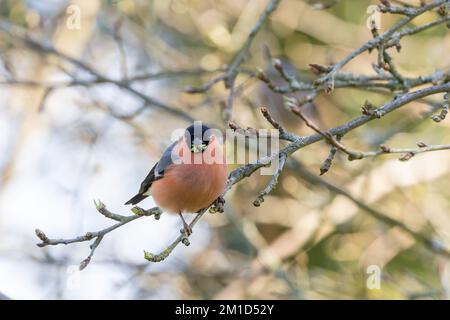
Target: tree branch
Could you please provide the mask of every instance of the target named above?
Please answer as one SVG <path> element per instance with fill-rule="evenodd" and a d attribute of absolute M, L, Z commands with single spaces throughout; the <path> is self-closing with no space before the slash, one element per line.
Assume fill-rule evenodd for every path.
<path fill-rule="evenodd" d="M 144 210 L 134 206 L 132 210 L 135 214 L 131 216 L 124 216 L 112 213 L 106 209 L 106 206 L 100 201 L 98 202 L 94 202 L 98 211 L 104 216 L 119 222 L 111 226 L 96 232 L 87 232 L 86 234 L 72 238 L 62 239 L 54 239 L 48 238 L 46 234 L 39 229 L 35 229 L 36 236 L 42 241 L 36 245 L 42 247 L 64 244 L 65 245 L 78 242 L 82 242 L 94 240 L 93 244 L 91 246 L 91 251 L 88 257 L 80 263 L 80 270 L 84 269 L 90 262 L 95 250 L 102 240 L 105 235 L 133 221 L 145 216 L 154 216 L 158 220 L 163 211 L 156 207 L 148 210 Z"/>
<path fill-rule="evenodd" d="M 345 65 L 356 57 L 365 52 L 373 49 L 380 44 L 390 39 L 394 34 L 397 31 L 418 16 L 439 6 L 445 3 L 449 0 L 436 0 L 426 5 L 415 9 L 409 13 L 410 14 L 401 20 L 387 31 L 384 33 L 370 40 L 360 47 L 348 55 L 343 59 L 337 63 L 332 66 L 330 71 L 324 76 L 315 81 L 316 85 L 326 84 L 328 91 L 332 91 L 334 88 L 334 78 L 338 71 L 342 69 Z"/>
<path fill-rule="evenodd" d="M 58 50 L 49 43 L 44 43 L 26 34 L 24 30 L 7 22 L 0 20 L 0 30 L 2 30 L 8 34 L 14 39 L 19 40 L 35 50 L 47 54 L 51 54 L 56 56 L 87 72 L 93 76 L 94 76 L 94 80 L 90 80 L 89 83 L 95 82 L 96 83 L 108 83 L 116 85 L 116 86 L 125 90 L 144 101 L 149 105 L 155 106 L 157 108 L 182 119 L 189 122 L 193 122 L 194 120 L 190 115 L 182 111 L 159 101 L 144 94 L 130 86 L 128 80 L 122 81 L 110 78 L 101 74 L 86 63 L 80 60 L 70 56 Z M 76 85 L 83 85 L 82 83 L 75 79 Z"/>

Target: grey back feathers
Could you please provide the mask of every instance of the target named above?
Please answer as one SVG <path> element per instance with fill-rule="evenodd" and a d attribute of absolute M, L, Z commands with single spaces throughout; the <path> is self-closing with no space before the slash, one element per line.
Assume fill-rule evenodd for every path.
<path fill-rule="evenodd" d="M 155 178 L 162 177 L 166 168 L 174 163 L 172 157 L 176 157 L 176 154 L 172 155 L 172 152 L 174 148 L 177 143 L 177 141 L 173 143 L 164 151 L 164 152 L 161 158 L 156 165 L 155 172 Z"/>
<path fill-rule="evenodd" d="M 160 160 L 155 164 L 141 184 L 138 194 L 126 202 L 125 205 L 131 204 L 134 205 L 138 203 L 144 199 L 149 196 L 149 190 L 153 182 L 157 180 L 162 178 L 167 167 L 173 164 L 172 157 L 172 152 L 174 148 L 177 143 L 177 141 L 169 146 L 164 152 Z"/>

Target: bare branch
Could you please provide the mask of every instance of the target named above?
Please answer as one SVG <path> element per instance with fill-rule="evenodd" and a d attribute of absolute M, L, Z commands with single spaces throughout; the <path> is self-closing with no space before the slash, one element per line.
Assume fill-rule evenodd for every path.
<path fill-rule="evenodd" d="M 242 63 L 245 59 L 247 55 L 251 45 L 254 39 L 267 20 L 271 13 L 276 10 L 281 0 L 270 0 L 263 13 L 262 13 L 250 32 L 244 44 L 237 54 L 234 57 L 230 63 L 227 69 L 227 74 L 226 85 L 229 89 L 234 82 L 237 74 L 237 70 Z"/>
<path fill-rule="evenodd" d="M 320 168 L 320 175 L 323 175 L 328 172 L 331 166 L 338 149 L 334 146 L 331 146 L 329 153 L 327 157 L 322 164 Z M 339 141 L 339 137 L 335 138 Z"/>
<path fill-rule="evenodd" d="M 376 151 L 368 152 L 360 152 L 361 157 L 360 159 L 364 158 L 377 156 L 385 154 L 402 154 L 404 155 L 398 159 L 402 161 L 406 161 L 410 159 L 417 154 L 434 151 L 449 150 L 450 148 L 450 144 L 446 145 L 426 145 L 422 143 L 418 143 L 419 148 L 391 148 L 384 145 L 380 145 L 380 150 Z"/>
<path fill-rule="evenodd" d="M 366 51 L 372 50 L 381 43 L 385 42 L 391 38 L 393 34 L 412 20 L 416 17 L 437 7 L 449 1 L 447 0 L 436 0 L 422 7 L 417 8 L 407 16 L 400 21 L 384 33 L 367 42 L 363 45 L 348 55 L 343 59 L 334 65 L 332 67 L 330 71 L 324 76 L 315 81 L 316 85 L 326 84 L 327 88 L 334 88 L 334 82 L 335 76 L 339 70 L 356 57 Z"/>
<path fill-rule="evenodd" d="M 135 214 L 131 216 L 124 216 L 112 213 L 107 210 L 105 205 L 101 201 L 95 202 L 95 204 L 98 211 L 103 215 L 108 218 L 115 220 L 119 222 L 111 226 L 96 232 L 88 232 L 84 235 L 72 238 L 62 239 L 54 239 L 48 238 L 44 232 L 38 229 L 35 230 L 36 236 L 42 241 L 36 245 L 43 247 L 51 245 L 69 244 L 78 242 L 82 242 L 94 240 L 93 244 L 91 246 L 91 251 L 88 257 L 80 263 L 80 270 L 84 269 L 90 262 L 95 250 L 102 240 L 105 235 L 121 227 L 130 222 L 145 216 L 154 216 L 157 220 L 162 213 L 162 211 L 156 207 L 148 210 L 144 210 L 134 206 L 132 210 Z"/>
<path fill-rule="evenodd" d="M 255 207 L 259 207 L 264 200 L 264 197 L 274 190 L 278 183 L 279 176 L 281 175 L 283 169 L 286 162 L 286 157 L 288 156 L 283 153 L 279 153 L 278 166 L 276 172 L 275 172 L 267 186 L 260 192 L 254 201 L 253 204 Z"/>
<path fill-rule="evenodd" d="M 43 43 L 32 37 L 27 35 L 21 28 L 12 25 L 4 21 L 0 20 L 0 30 L 4 31 L 12 37 L 13 39 L 22 41 L 25 44 L 37 51 L 48 54 L 54 55 L 91 74 L 97 82 L 110 83 L 127 91 L 146 102 L 148 104 L 156 107 L 175 116 L 179 117 L 189 122 L 193 122 L 194 120 L 190 115 L 180 110 L 165 104 L 140 92 L 129 85 L 127 81 L 121 81 L 112 79 L 101 74 L 84 62 L 61 52 L 48 43 Z"/>

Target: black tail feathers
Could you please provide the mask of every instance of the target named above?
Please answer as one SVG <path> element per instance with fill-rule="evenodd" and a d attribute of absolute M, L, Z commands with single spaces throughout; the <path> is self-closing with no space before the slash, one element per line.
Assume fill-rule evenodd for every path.
<path fill-rule="evenodd" d="M 134 205 L 140 202 L 144 199 L 148 197 L 147 195 L 142 194 L 138 194 L 136 195 L 125 203 L 125 205 L 130 205 L 128 204 Z"/>

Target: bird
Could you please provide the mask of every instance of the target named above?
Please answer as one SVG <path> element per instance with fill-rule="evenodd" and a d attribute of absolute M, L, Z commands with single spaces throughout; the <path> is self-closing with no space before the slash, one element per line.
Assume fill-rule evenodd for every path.
<path fill-rule="evenodd" d="M 224 156 L 220 135 L 220 131 L 211 129 L 203 123 L 196 122 L 186 128 L 183 135 L 166 149 L 160 159 L 152 168 L 141 184 L 138 193 L 124 204 L 127 205 L 135 205 L 151 195 L 155 202 L 164 212 L 178 214 L 183 222 L 184 231 L 188 236 L 193 232 L 183 217 L 183 213 L 196 213 L 212 205 L 216 200 L 220 199 L 225 188 L 228 176 L 226 160 Z"/>

